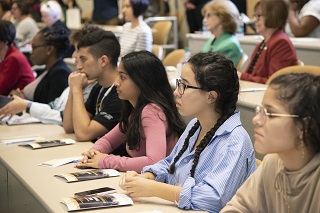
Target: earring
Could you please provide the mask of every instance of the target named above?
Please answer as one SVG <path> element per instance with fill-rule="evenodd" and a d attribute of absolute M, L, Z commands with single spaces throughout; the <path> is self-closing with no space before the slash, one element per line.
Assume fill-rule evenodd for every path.
<path fill-rule="evenodd" d="M 302 139 L 301 141 L 301 155 L 303 160 L 305 156 L 304 148 L 304 144 Z"/>
<path fill-rule="evenodd" d="M 50 54 L 50 52 L 47 52 L 48 57 Z"/>

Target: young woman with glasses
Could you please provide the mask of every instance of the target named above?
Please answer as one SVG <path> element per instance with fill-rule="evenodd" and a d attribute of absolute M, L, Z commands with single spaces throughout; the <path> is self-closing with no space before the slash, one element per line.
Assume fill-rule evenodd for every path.
<path fill-rule="evenodd" d="M 283 29 L 287 21 L 288 11 L 288 2 L 285 0 L 262 0 L 257 2 L 254 8 L 254 22 L 256 30 L 263 38 L 263 41 L 257 45 L 253 52 L 249 63 L 245 71 L 238 73 L 240 79 L 259 83 L 265 83 L 271 75 L 282 68 L 293 65 L 297 65 L 297 57 L 295 48 L 289 38 L 285 33 Z"/>
<path fill-rule="evenodd" d="M 32 48 L 32 52 L 30 52 L 30 58 L 33 64 L 38 65 L 45 65 L 45 71 L 38 76 L 36 80 L 26 86 L 23 91 L 18 89 L 11 92 L 12 95 L 17 95 L 22 98 L 41 103 L 47 104 L 52 101 L 59 97 L 65 88 L 68 87 L 68 77 L 71 71 L 67 66 L 63 60 L 64 53 L 69 47 L 69 34 L 65 31 L 63 27 L 58 26 L 56 27 L 45 28 L 40 31 L 34 36 L 31 44 Z"/>
<path fill-rule="evenodd" d="M 320 91 L 320 76 L 314 76 L 310 74 L 304 73 L 302 74 L 292 74 L 282 75 L 272 80 L 265 94 L 262 102 L 262 106 L 257 107 L 256 116 L 252 119 L 255 126 L 254 136 L 255 140 L 254 146 L 257 152 L 267 154 L 259 167 L 242 186 L 232 199 L 221 212 L 319 212 L 320 188 L 319 180 L 320 174 L 320 99 L 319 95 Z"/>
<path fill-rule="evenodd" d="M 176 202 L 179 208 L 184 209 L 202 210 L 210 212 L 219 212 L 231 198 L 241 185 L 256 168 L 253 146 L 249 136 L 241 124 L 240 114 L 236 109 L 239 90 L 239 83 L 236 69 L 231 60 L 212 52 L 195 54 L 183 68 L 180 80 L 177 81 L 177 87 L 174 92 L 176 99 L 176 105 L 181 115 L 195 117 L 189 124 L 170 155 L 156 164 L 144 168 L 141 175 L 135 172 L 127 172 L 121 179 L 120 186 L 133 197 L 149 197 L 153 196 Z"/>

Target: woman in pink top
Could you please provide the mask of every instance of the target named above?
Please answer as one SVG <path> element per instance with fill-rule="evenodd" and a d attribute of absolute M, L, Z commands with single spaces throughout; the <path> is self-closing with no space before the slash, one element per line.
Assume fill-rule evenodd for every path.
<path fill-rule="evenodd" d="M 169 155 L 183 131 L 185 126 L 184 122 L 180 118 L 174 100 L 173 93 L 169 83 L 165 69 L 161 61 L 154 55 L 147 51 L 131 52 L 123 57 L 118 69 L 118 76 L 114 84 L 117 88 L 119 98 L 123 100 L 123 108 L 120 123 L 104 136 L 97 141 L 89 151 L 82 153 L 85 157 L 78 162 L 77 166 L 89 166 L 95 168 L 110 168 L 122 171 L 134 170 L 140 173 L 144 166 L 151 165 L 155 163 Z M 126 149 L 129 157 L 107 154 L 112 152 L 124 142 L 126 145 Z"/>

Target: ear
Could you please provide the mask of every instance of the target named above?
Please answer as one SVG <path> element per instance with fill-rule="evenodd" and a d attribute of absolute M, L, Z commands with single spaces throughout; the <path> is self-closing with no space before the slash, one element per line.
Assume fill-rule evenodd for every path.
<path fill-rule="evenodd" d="M 210 91 L 206 94 L 208 94 L 207 97 L 207 103 L 211 103 L 210 104 L 215 102 L 218 96 L 217 92 L 215 91 Z"/>
<path fill-rule="evenodd" d="M 54 46 L 50 45 L 47 47 L 47 55 L 51 55 L 51 52 L 52 54 L 55 50 Z"/>
<path fill-rule="evenodd" d="M 101 62 L 100 63 L 102 67 L 104 67 L 108 65 L 109 65 L 109 60 L 108 56 L 104 55 L 101 57 L 100 58 Z"/>

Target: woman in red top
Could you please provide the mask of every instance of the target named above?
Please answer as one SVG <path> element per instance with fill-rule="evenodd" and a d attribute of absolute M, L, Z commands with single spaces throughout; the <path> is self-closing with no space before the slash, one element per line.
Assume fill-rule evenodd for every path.
<path fill-rule="evenodd" d="M 25 56 L 15 47 L 13 43 L 15 39 L 16 31 L 14 26 L 11 22 L 2 20 L 0 22 L 0 95 L 9 95 L 10 91 L 17 88 L 22 89 L 28 84 L 32 82 L 35 78 L 30 66 Z"/>
<path fill-rule="evenodd" d="M 288 36 L 284 33 L 283 29 L 286 23 L 288 12 L 288 3 L 284 0 L 261 0 L 255 5 L 254 12 L 254 19 L 256 30 L 264 39 L 254 50 L 249 65 L 244 73 L 239 73 L 239 79 L 244 80 L 260 83 L 265 83 L 271 75 L 282 68 L 293 65 L 297 65 L 297 55 L 294 47 Z"/>

